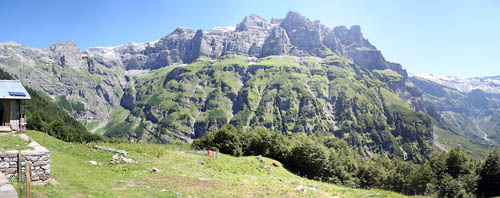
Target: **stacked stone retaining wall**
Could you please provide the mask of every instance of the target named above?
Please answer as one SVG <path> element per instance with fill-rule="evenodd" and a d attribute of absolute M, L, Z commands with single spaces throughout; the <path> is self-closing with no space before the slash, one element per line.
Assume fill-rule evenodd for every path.
<path fill-rule="evenodd" d="M 28 146 L 34 148 L 29 150 L 21 150 L 21 164 L 23 172 L 25 171 L 25 165 L 28 160 L 31 165 L 31 181 L 35 184 L 45 184 L 49 183 L 50 175 L 50 151 L 40 145 L 24 134 L 18 135 L 23 139 L 29 142 Z M 18 170 L 18 155 L 19 151 L 11 150 L 12 151 L 0 152 L 0 172 L 4 173 L 7 178 L 11 178 L 16 177 Z"/>

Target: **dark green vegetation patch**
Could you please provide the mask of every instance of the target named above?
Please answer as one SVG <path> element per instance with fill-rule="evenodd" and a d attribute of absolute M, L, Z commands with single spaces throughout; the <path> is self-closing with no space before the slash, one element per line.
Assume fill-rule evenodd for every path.
<path fill-rule="evenodd" d="M 202 137 L 207 131 L 219 128 L 226 124 L 244 127 L 253 126 L 263 126 L 286 135 L 297 133 L 322 135 L 333 134 L 345 140 L 365 156 L 369 156 L 373 153 L 381 153 L 390 157 L 395 157 L 416 162 L 423 162 L 430 155 L 432 148 L 432 120 L 425 114 L 415 112 L 406 101 L 399 98 L 391 89 L 397 84 L 404 84 L 402 76 L 389 70 L 372 72 L 356 65 L 346 58 L 334 55 L 323 58 L 311 57 L 273 56 L 262 58 L 253 63 L 245 57 L 229 55 L 217 60 L 201 57 L 186 66 L 173 66 L 153 71 L 149 74 L 138 78 L 137 86 L 124 90 L 128 97 L 134 98 L 137 102 L 127 107 L 131 114 L 124 119 L 125 123 L 107 130 L 105 134 L 110 137 L 129 137 L 135 140 L 163 143 Z"/>

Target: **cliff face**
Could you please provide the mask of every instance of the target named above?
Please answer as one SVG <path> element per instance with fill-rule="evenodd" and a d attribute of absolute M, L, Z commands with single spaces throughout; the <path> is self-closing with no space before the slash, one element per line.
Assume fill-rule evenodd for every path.
<path fill-rule="evenodd" d="M 126 85 L 125 75 L 120 75 L 119 69 L 106 64 L 97 57 L 89 57 L 87 52 L 81 52 L 77 46 L 71 40 L 66 43 L 53 45 L 45 49 L 37 49 L 24 46 L 14 43 L 4 43 L 0 44 L 0 67 L 6 71 L 16 76 L 31 87 L 35 88 L 42 91 L 58 102 L 67 99 L 75 108 L 74 110 L 71 105 L 66 109 L 72 113 L 74 117 L 80 120 L 87 119 L 98 119 L 105 118 L 112 111 L 111 107 L 119 105 L 119 101 L 122 96 L 122 90 Z M 83 103 L 86 109 L 77 109 L 75 107 Z"/>
<path fill-rule="evenodd" d="M 216 28 L 209 30 L 193 30 L 181 27 L 159 40 L 147 43 L 131 43 L 115 47 L 95 47 L 82 51 L 71 41 L 44 49 L 36 49 L 13 43 L 0 43 L 0 67 L 17 76 L 25 83 L 46 93 L 75 117 L 85 123 L 88 128 L 102 132 L 109 136 L 118 136 L 140 141 L 166 142 L 176 140 L 189 141 L 193 138 L 202 136 L 206 131 L 228 123 L 246 126 L 264 126 L 287 133 L 301 132 L 310 133 L 333 133 L 358 146 L 367 156 L 372 152 L 380 152 L 418 161 L 430 153 L 429 141 L 432 137 L 432 130 L 425 118 L 413 110 L 423 110 L 421 91 L 407 81 L 408 75 L 401 65 L 386 61 L 379 50 L 363 37 L 360 26 L 330 28 L 291 11 L 285 18 L 268 21 L 256 15 L 250 15 L 234 27 Z M 421 120 L 423 124 L 410 129 L 398 124 L 409 121 L 400 117 L 409 114 L 412 119 Z M 409 142 L 420 144 L 419 149 L 413 149 Z M 408 135 L 405 130 L 415 134 Z"/>

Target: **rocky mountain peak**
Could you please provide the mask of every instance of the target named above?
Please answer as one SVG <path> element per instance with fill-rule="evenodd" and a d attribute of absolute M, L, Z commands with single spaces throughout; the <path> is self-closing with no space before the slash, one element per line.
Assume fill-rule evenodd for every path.
<path fill-rule="evenodd" d="M 292 11 L 288 12 L 286 17 L 283 20 L 280 25 L 282 27 L 288 31 L 291 31 L 295 29 L 300 30 L 307 30 L 314 29 L 315 25 L 315 24 L 308 19 L 309 18 L 303 16 L 296 12 Z"/>
<path fill-rule="evenodd" d="M 178 34 L 193 33 L 194 31 L 194 30 L 189 28 L 185 28 L 181 26 L 177 27 L 171 34 Z"/>
<path fill-rule="evenodd" d="M 57 43 L 52 45 L 48 47 L 48 50 L 55 52 L 61 52 L 65 51 L 76 52 L 76 53 L 80 52 L 80 50 L 78 46 L 77 46 L 73 40 L 68 40 L 67 42 L 63 43 Z"/>
<path fill-rule="evenodd" d="M 271 55 L 281 55 L 286 53 L 290 47 L 290 41 L 286 32 L 283 28 L 277 26 L 272 29 L 271 33 L 266 39 L 264 44 L 262 48 L 262 52 L 261 56 L 263 57 Z"/>
<path fill-rule="evenodd" d="M 302 51 L 293 53 L 296 54 L 309 54 L 314 49 L 322 48 L 323 44 L 323 37 L 321 29 L 321 25 L 317 22 L 313 22 L 307 18 L 299 14 L 300 13 L 290 11 L 279 26 L 285 29 L 291 42 L 295 46 Z"/>
<path fill-rule="evenodd" d="M 344 45 L 351 45 L 354 47 L 360 47 L 371 48 L 375 49 L 375 47 L 370 44 L 363 36 L 361 32 L 361 27 L 358 25 L 354 25 L 349 28 L 349 29 L 344 26 L 338 26 L 333 29 L 333 31 L 335 34 L 340 40 Z"/>
<path fill-rule="evenodd" d="M 271 26 L 271 24 L 265 19 L 255 14 L 251 14 L 251 15 L 245 17 L 242 22 L 239 23 L 236 27 L 236 31 L 247 31 L 250 29 L 269 29 Z"/>
<path fill-rule="evenodd" d="M 56 63 L 61 66 L 64 67 L 68 66 L 72 68 L 79 68 L 81 65 L 82 59 L 81 61 L 80 49 L 75 43 L 73 40 L 70 40 L 65 43 L 59 43 L 52 45 L 47 48 L 47 52 L 48 52 L 50 57 L 56 60 Z"/>
<path fill-rule="evenodd" d="M 358 25 L 353 25 L 348 31 L 348 35 L 349 35 L 351 40 L 356 43 L 362 43 L 365 39 L 362 34 L 361 31 L 361 27 Z"/>

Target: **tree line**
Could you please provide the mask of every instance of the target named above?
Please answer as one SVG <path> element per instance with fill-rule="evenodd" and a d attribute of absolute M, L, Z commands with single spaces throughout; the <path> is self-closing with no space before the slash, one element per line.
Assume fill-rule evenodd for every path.
<path fill-rule="evenodd" d="M 430 159 L 420 165 L 398 159 L 390 159 L 385 155 L 374 155 L 370 158 L 362 157 L 359 152 L 353 149 L 343 140 L 332 135 L 322 136 L 308 136 L 303 133 L 299 133 L 288 136 L 259 127 L 247 129 L 227 125 L 219 129 L 208 133 L 201 138 L 194 140 L 192 147 L 199 149 L 217 149 L 221 152 L 235 156 L 250 155 L 260 155 L 278 160 L 283 163 L 286 168 L 297 174 L 311 179 L 358 188 L 376 188 L 394 191 L 409 195 L 428 195 L 442 197 L 487 197 L 500 195 L 500 149 L 493 149 L 485 158 L 480 160 L 469 157 L 457 147 L 452 149 L 448 152 L 434 152 Z"/>

